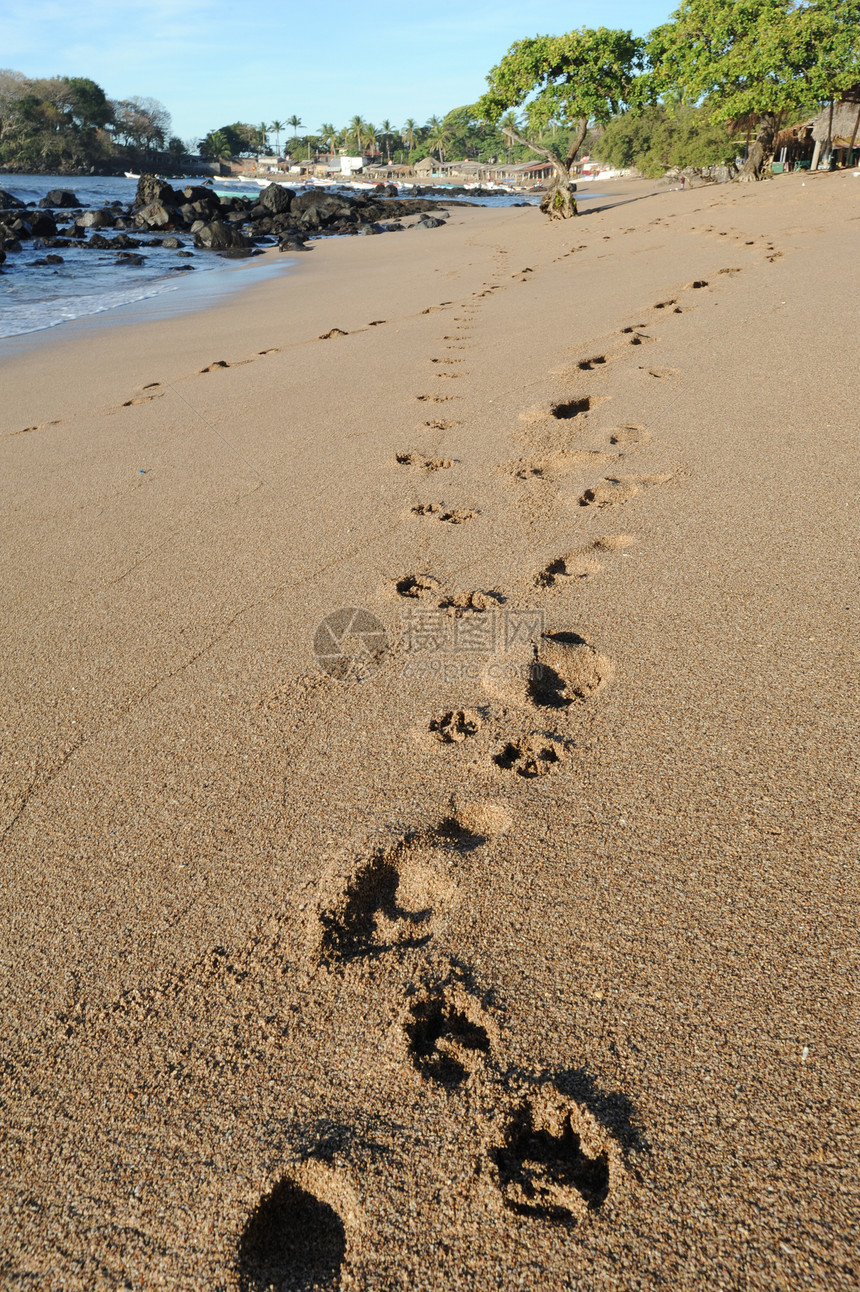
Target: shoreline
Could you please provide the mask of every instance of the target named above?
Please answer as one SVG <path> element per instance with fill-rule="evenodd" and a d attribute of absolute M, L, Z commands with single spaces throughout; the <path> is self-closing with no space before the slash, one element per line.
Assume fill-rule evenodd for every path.
<path fill-rule="evenodd" d="M 281 274 L 199 312 L 59 337 L 2 363 L 4 692 L 2 909 L 7 1040 L 0 1086 L 10 1130 L 0 1224 L 13 1289 L 36 1281 L 240 1289 L 272 1282 L 362 1288 L 678 1288 L 747 1285 L 853 1287 L 854 1038 L 846 956 L 852 937 L 855 572 L 858 380 L 809 317 L 850 312 L 857 181 L 824 177 L 682 193 L 641 182 L 575 222 L 549 223 L 531 208 L 452 207 L 445 228 L 381 238 L 324 239 Z"/>

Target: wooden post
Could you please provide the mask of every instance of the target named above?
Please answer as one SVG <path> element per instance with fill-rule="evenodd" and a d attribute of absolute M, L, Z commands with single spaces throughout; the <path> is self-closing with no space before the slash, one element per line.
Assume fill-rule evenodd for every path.
<path fill-rule="evenodd" d="M 858 111 L 850 144 L 848 149 L 847 160 L 847 165 L 851 166 L 851 157 L 860 127 L 860 107 L 858 107 Z"/>

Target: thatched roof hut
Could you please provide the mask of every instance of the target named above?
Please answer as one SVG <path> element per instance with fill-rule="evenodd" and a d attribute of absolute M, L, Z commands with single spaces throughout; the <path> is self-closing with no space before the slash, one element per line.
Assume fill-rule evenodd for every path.
<path fill-rule="evenodd" d="M 829 139 L 834 148 L 849 148 L 860 136 L 858 125 L 858 114 L 860 114 L 860 86 L 848 93 L 842 101 L 833 104 L 832 119 L 830 106 L 825 107 L 811 122 L 813 140 L 825 145 Z"/>

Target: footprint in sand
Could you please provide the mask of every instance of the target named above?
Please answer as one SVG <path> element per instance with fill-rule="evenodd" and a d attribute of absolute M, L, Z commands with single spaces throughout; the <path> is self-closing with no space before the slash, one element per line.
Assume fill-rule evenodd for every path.
<path fill-rule="evenodd" d="M 578 500 L 580 507 L 599 507 L 619 505 L 628 501 L 640 493 L 644 487 L 667 483 L 673 478 L 672 473 L 656 473 L 650 475 L 618 477 L 606 477 L 594 486 L 585 490 Z"/>
<path fill-rule="evenodd" d="M 442 458 L 428 458 L 418 453 L 410 452 L 396 453 L 396 461 L 399 465 L 412 467 L 427 471 L 433 471 L 450 468 L 453 464 L 453 460 Z M 425 424 L 438 429 L 446 429 L 459 423 L 431 422 Z"/>
<path fill-rule="evenodd" d="M 431 419 L 423 423 L 426 428 L 441 430 L 446 430 L 454 428 L 462 424 L 457 420 Z"/>
<path fill-rule="evenodd" d="M 607 397 L 592 397 L 586 396 L 556 403 L 550 407 L 549 415 L 558 420 L 570 420 L 587 413 L 607 401 Z M 531 420 L 531 414 L 525 414 L 525 420 Z"/>
<path fill-rule="evenodd" d="M 335 327 L 324 333 L 319 335 L 317 339 L 322 340 L 332 339 L 349 335 L 348 332 L 339 328 Z"/>
<path fill-rule="evenodd" d="M 558 450 L 554 452 L 518 460 L 506 466 L 506 470 L 517 479 L 528 480 L 534 479 L 551 481 L 587 467 L 600 469 L 618 455 L 586 450 Z"/>
<path fill-rule="evenodd" d="M 429 724 L 429 729 L 436 737 L 439 742 L 445 744 L 461 744 L 474 735 L 482 728 L 484 719 L 479 710 L 467 708 L 448 711 L 439 718 L 431 720 Z"/>
<path fill-rule="evenodd" d="M 707 280 L 693 280 L 685 285 L 685 290 L 689 290 L 707 288 L 709 284 Z"/>
<path fill-rule="evenodd" d="M 678 375 L 679 370 L 676 368 L 669 368 L 640 366 L 639 370 L 656 379 L 661 380 Z"/>
<path fill-rule="evenodd" d="M 634 541 L 632 536 L 619 534 L 605 536 L 595 540 L 582 547 L 553 559 L 535 576 L 535 585 L 541 588 L 550 588 L 562 586 L 570 582 L 590 577 L 602 568 L 597 557 L 610 554 L 630 546 Z"/>
<path fill-rule="evenodd" d="M 518 775 L 527 779 L 539 778 L 558 769 L 567 758 L 567 744 L 551 733 L 534 732 L 512 741 L 507 742 L 501 750 L 493 756 L 493 762 L 503 771 L 513 771 Z"/>
<path fill-rule="evenodd" d="M 430 394 L 421 394 L 416 396 L 417 401 L 422 402 L 439 403 L 452 401 L 454 398 L 453 394 L 445 396 Z"/>
<path fill-rule="evenodd" d="M 464 523 L 480 515 L 479 511 L 470 509 L 448 509 L 443 504 L 430 503 L 426 504 L 419 504 L 411 509 L 412 514 L 417 516 L 434 518 L 441 522 L 456 524 Z"/>
<path fill-rule="evenodd" d="M 144 404 L 164 397 L 164 392 L 160 392 L 155 394 L 136 396 L 124 402 L 121 407 L 125 408 Z"/>
<path fill-rule="evenodd" d="M 510 658 L 502 662 L 491 660 L 485 665 L 481 680 L 486 691 L 501 700 L 528 709 L 543 711 L 566 711 L 581 702 L 588 700 L 606 685 L 614 671 L 611 661 L 574 631 L 542 633 L 538 639 L 523 648 L 519 659 Z"/>
<path fill-rule="evenodd" d="M 432 828 L 404 834 L 399 840 L 355 861 L 335 862 L 321 882 L 321 896 L 311 921 L 311 962 L 341 975 L 349 968 L 369 964 L 389 953 L 402 954 L 429 944 L 444 913 L 456 899 L 456 885 L 450 874 L 462 857 L 510 828 L 510 816 L 502 806 L 481 801 L 462 805 Z"/>
<path fill-rule="evenodd" d="M 585 371 L 589 371 L 611 362 L 612 355 L 598 355 L 587 359 L 582 360 L 577 363 L 577 367 L 581 370 Z"/>
<path fill-rule="evenodd" d="M 505 1207 L 519 1215 L 571 1225 L 598 1211 L 624 1176 L 621 1154 L 616 1143 L 588 1109 L 550 1085 L 521 1098 L 487 1148 L 492 1167 L 494 1179 Z"/>
<path fill-rule="evenodd" d="M 610 429 L 608 433 L 609 443 L 614 446 L 625 447 L 649 442 L 651 438 L 650 431 L 639 425 L 631 424 Z"/>
<path fill-rule="evenodd" d="M 63 424 L 66 419 L 56 419 L 43 423 L 37 424 L 15 431 L 7 433 L 6 438 L 18 435 L 27 434 L 58 425 Z"/>
<path fill-rule="evenodd" d="M 400 596 L 405 598 L 424 599 L 436 596 L 441 590 L 442 584 L 431 576 L 424 574 L 410 574 L 400 578 L 394 582 L 395 591 Z"/>
<path fill-rule="evenodd" d="M 483 1067 L 492 1054 L 492 1044 L 497 1036 L 497 1029 L 473 992 L 469 990 L 466 973 L 456 967 L 445 977 L 413 990 L 402 1020 L 407 1052 L 411 1064 L 424 1079 L 447 1088 L 455 1087 L 463 1083 L 469 1075 Z"/>
<path fill-rule="evenodd" d="M 640 331 L 632 332 L 628 343 L 633 346 L 637 346 L 654 342 L 657 338 Z"/>
<path fill-rule="evenodd" d="M 652 307 L 655 309 L 660 309 L 660 310 L 668 308 L 676 304 L 676 299 L 672 299 L 668 300 L 657 303 Z"/>
<path fill-rule="evenodd" d="M 312 1159 L 298 1165 L 288 1174 L 281 1176 L 261 1198 L 249 1217 L 240 1236 L 236 1257 L 236 1275 L 240 1292 L 260 1292 L 275 1288 L 289 1288 L 299 1292 L 338 1288 L 340 1284 L 340 1273 L 351 1246 L 363 1229 L 361 1210 L 356 1194 L 344 1177 L 344 1172 Z"/>

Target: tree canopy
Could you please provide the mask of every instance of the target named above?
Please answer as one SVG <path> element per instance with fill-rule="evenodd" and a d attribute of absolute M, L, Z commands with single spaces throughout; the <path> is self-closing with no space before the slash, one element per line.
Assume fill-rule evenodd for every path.
<path fill-rule="evenodd" d="M 603 124 L 635 98 L 636 77 L 642 66 L 643 42 L 629 31 L 601 29 L 582 28 L 559 36 L 540 36 L 516 42 L 487 76 L 488 90 L 476 104 L 476 114 L 493 125 L 511 109 L 524 108 L 525 128 L 521 131 L 508 126 L 504 131 L 520 143 L 552 160 L 561 176 L 567 176 L 587 132 L 590 119 Z M 540 137 L 554 125 L 564 130 L 567 143 L 542 141 Z"/>

